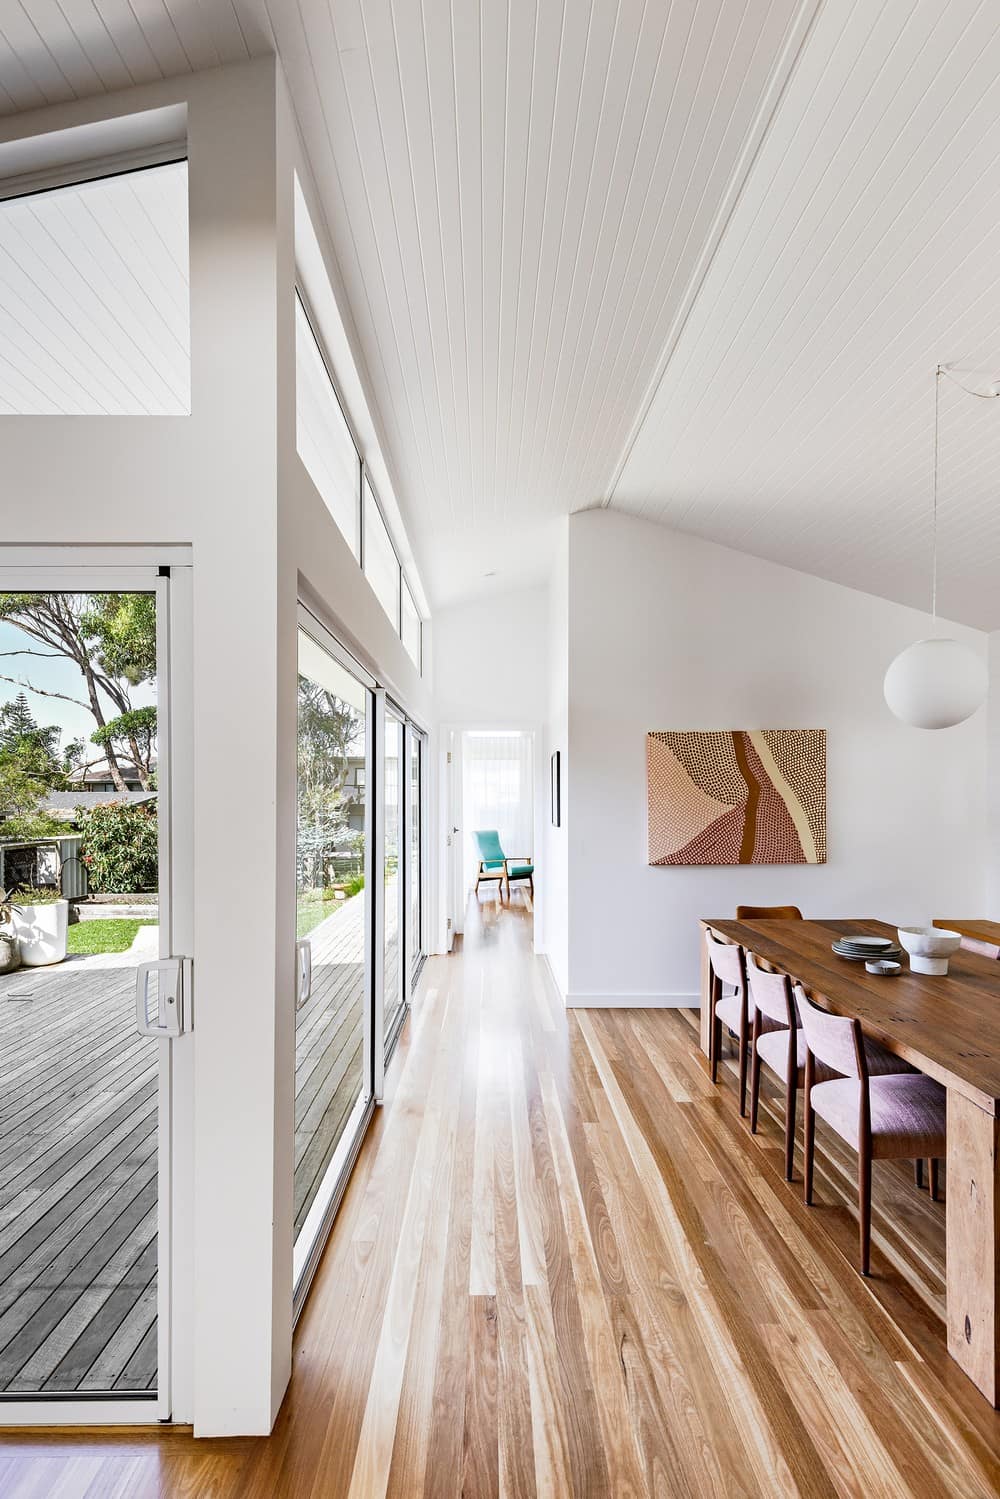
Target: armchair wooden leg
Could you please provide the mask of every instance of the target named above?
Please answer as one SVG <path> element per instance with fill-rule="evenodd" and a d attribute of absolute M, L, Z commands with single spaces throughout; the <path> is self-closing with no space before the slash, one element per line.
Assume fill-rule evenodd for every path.
<path fill-rule="evenodd" d="M 923 1162 L 922 1158 L 917 1158 L 914 1162 L 914 1177 L 915 1183 L 918 1189 L 923 1189 Z"/>
<path fill-rule="evenodd" d="M 932 1201 L 937 1202 L 939 1199 L 939 1162 L 936 1158 L 932 1158 L 929 1162 L 930 1194 Z"/>
<path fill-rule="evenodd" d="M 739 1037 L 739 1110 L 741 1118 L 746 1117 L 747 1110 L 746 1105 L 747 1081 L 749 1054 L 749 1043 L 744 1026 Z"/>
<path fill-rule="evenodd" d="M 712 1046 L 711 1059 L 711 1079 L 714 1085 L 718 1080 L 718 1068 L 722 1045 L 722 1027 L 721 1020 L 713 1018 L 711 1029 L 711 1042 Z"/>

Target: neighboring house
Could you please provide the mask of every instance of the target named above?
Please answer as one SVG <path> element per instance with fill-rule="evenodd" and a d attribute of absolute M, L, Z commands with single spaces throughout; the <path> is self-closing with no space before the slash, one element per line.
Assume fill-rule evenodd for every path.
<path fill-rule="evenodd" d="M 107 792 L 114 793 L 118 790 L 107 761 L 100 761 L 81 770 L 68 772 L 68 780 L 72 786 L 79 786 L 81 790 L 93 792 Z M 141 775 L 135 764 L 119 757 L 118 764 L 123 779 L 128 790 L 143 791 Z"/>
<path fill-rule="evenodd" d="M 79 808 L 87 810 L 99 805 L 126 803 L 135 804 L 156 800 L 158 792 L 134 788 L 124 791 L 88 788 L 77 790 L 48 791 L 39 805 L 39 810 L 68 823 L 72 823 Z M 2 824 L 0 824 L 0 836 L 2 836 Z"/>

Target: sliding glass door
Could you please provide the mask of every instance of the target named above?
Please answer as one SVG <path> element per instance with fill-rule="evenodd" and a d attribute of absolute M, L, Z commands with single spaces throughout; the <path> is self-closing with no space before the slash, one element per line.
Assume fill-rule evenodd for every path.
<path fill-rule="evenodd" d="M 369 795 L 375 700 L 372 686 L 322 627 L 302 612 L 299 636 L 297 765 L 298 773 L 296 886 L 297 952 L 294 1215 L 296 1283 L 323 1239 L 372 1106 L 371 1026 L 371 911 L 369 867 L 372 823 Z"/>
<path fill-rule="evenodd" d="M 421 953 L 422 872 L 421 815 L 424 739 L 368 673 L 304 607 L 300 607 L 298 646 L 296 888 L 296 993 L 294 1207 L 296 1301 L 300 1305 L 381 1087 L 385 1065 L 403 1025 Z"/>

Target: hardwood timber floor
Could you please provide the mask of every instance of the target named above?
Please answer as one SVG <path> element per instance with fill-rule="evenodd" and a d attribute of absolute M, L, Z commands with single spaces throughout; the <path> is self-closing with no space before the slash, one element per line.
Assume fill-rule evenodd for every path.
<path fill-rule="evenodd" d="M 487 901 L 471 916 L 463 952 L 425 964 L 420 994 L 393 1061 L 390 1098 L 371 1128 L 296 1337 L 293 1380 L 271 1438 L 198 1443 L 182 1432 L 107 1435 L 10 1433 L 0 1439 L 0 1492 L 6 1499 L 210 1496 L 214 1499 L 333 1499 L 624 1496 L 989 1496 L 1000 1492 L 1000 1420 L 947 1356 L 942 1322 L 944 1209 L 915 1188 L 908 1167 L 876 1167 L 873 1278 L 855 1273 L 854 1160 L 820 1134 L 816 1209 L 801 1205 L 801 1181 L 783 1182 L 781 1108 L 767 1089 L 757 1138 L 737 1116 L 732 1066 L 713 1089 L 698 1055 L 694 1016 L 683 1012 L 563 1011 L 529 944 L 531 913 L 516 894 L 509 910 Z"/>

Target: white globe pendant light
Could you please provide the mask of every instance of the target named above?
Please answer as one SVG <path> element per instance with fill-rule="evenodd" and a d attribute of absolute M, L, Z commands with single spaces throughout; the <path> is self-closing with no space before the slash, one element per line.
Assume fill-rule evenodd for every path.
<path fill-rule="evenodd" d="M 988 674 L 984 660 L 965 645 L 953 639 L 940 637 L 921 640 L 905 649 L 892 661 L 885 675 L 884 695 L 889 708 L 898 719 L 911 726 L 927 729 L 941 729 L 961 723 L 975 712 L 985 699 L 988 686 Z"/>
<path fill-rule="evenodd" d="M 940 729 L 954 726 L 968 719 L 984 702 L 988 689 L 988 671 L 984 660 L 965 644 L 948 637 L 933 637 L 919 641 L 903 650 L 891 663 L 885 675 L 883 689 L 886 703 L 895 716 L 907 725 L 927 729 Z M 932 619 L 936 622 L 937 586 L 937 510 L 940 377 L 949 370 L 939 364 L 935 373 L 935 391 L 933 499 Z M 994 388 L 987 394 L 962 386 L 968 393 L 984 399 L 994 399 L 999 392 Z"/>

